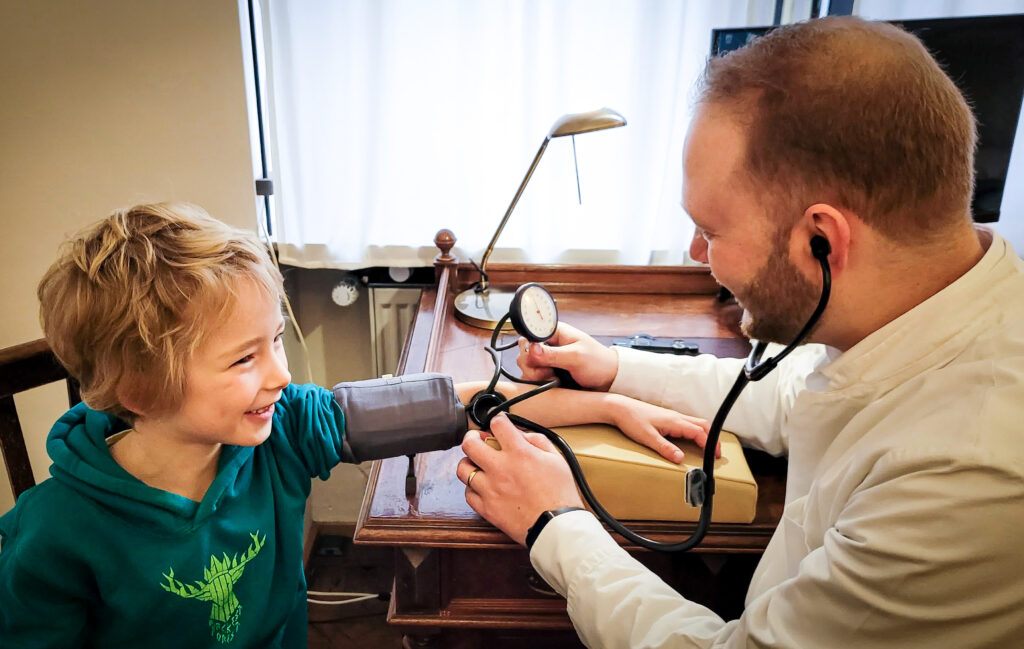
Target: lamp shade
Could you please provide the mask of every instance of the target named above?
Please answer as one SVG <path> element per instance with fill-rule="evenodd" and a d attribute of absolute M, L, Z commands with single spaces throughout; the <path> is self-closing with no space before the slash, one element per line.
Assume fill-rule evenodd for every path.
<path fill-rule="evenodd" d="M 487 262 L 502 231 L 552 138 L 570 136 L 623 126 L 627 123 L 622 115 L 608 107 L 592 111 L 564 115 L 556 120 L 545 137 L 518 189 L 483 255 L 479 268 L 481 277 L 475 286 L 460 293 L 455 300 L 455 316 L 465 323 L 482 328 L 493 328 L 508 311 L 514 293 L 491 288 L 486 271 Z"/>

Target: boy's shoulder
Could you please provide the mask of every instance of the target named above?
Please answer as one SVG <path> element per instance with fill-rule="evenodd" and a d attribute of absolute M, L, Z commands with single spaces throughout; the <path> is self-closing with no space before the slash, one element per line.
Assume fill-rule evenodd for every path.
<path fill-rule="evenodd" d="M 332 395 L 331 391 L 317 384 L 311 383 L 302 384 L 294 383 L 288 383 L 282 391 L 281 401 L 289 402 L 309 398 L 319 398 L 325 395 Z"/>
<path fill-rule="evenodd" d="M 337 407 L 331 391 L 316 384 L 303 384 L 289 383 L 283 390 L 275 409 L 275 418 L 290 417 L 298 416 L 302 418 L 318 411 L 330 411 Z"/>
<path fill-rule="evenodd" d="M 84 513 L 84 508 L 90 507 L 82 496 L 56 479 L 49 478 L 21 494 L 15 506 L 0 518 L 0 536 L 3 540 L 0 551 L 16 539 L 31 545 L 49 547 L 60 545 L 64 540 L 76 538 L 75 528 L 77 522 Z"/>

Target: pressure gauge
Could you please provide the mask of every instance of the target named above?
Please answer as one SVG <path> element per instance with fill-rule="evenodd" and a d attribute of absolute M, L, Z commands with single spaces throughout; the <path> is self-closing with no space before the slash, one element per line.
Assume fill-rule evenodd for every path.
<path fill-rule="evenodd" d="M 511 302 L 509 313 L 511 323 L 517 332 L 531 342 L 544 342 L 551 338 L 557 329 L 558 321 L 556 302 L 552 295 L 541 285 L 537 283 L 527 283 L 519 287 L 516 291 Z"/>

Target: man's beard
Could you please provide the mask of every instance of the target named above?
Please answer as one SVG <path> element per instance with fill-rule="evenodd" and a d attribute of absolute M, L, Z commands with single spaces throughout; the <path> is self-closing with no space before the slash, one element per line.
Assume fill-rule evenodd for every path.
<path fill-rule="evenodd" d="M 782 236 L 776 236 L 770 256 L 751 283 L 739 291 L 734 291 L 737 300 L 744 309 L 740 329 L 747 337 L 761 341 L 788 344 L 795 338 L 810 317 L 820 298 L 820 287 L 806 279 L 788 258 L 787 243 Z"/>

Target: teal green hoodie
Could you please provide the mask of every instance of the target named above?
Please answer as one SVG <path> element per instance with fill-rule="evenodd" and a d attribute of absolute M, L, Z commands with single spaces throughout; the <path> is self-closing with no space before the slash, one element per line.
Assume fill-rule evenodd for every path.
<path fill-rule="evenodd" d="M 58 420 L 47 439 L 52 478 L 25 492 L 13 509 L 0 520 L 0 647 L 24 649 L 45 647 L 160 648 L 305 648 L 307 628 L 306 586 L 302 567 L 303 515 L 313 476 L 324 478 L 341 459 L 344 418 L 330 391 L 319 387 L 289 385 L 277 404 L 270 438 L 258 447 L 223 446 L 216 476 L 201 503 L 150 487 L 124 471 L 111 457 L 105 438 L 128 427 L 116 418 L 78 404 Z"/>

